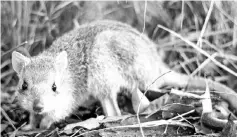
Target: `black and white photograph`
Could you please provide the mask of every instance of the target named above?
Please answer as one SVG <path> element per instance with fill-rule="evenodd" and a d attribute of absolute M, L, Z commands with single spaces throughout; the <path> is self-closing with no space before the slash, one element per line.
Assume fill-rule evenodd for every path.
<path fill-rule="evenodd" d="M 96 0 L 87 1 L 73 0 L 55 1 L 1 0 L 1 35 L 0 39 L 1 45 L 1 137 L 175 137 L 237 137 L 237 0 L 228 1 L 216 0 L 197 1 L 179 0 L 172 1 L 160 0 L 125 0 L 104 1 Z"/>

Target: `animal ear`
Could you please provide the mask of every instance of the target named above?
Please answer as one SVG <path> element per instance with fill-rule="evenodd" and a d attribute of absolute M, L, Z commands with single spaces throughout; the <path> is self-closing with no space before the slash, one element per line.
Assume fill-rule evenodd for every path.
<path fill-rule="evenodd" d="M 12 54 L 12 64 L 14 71 L 15 71 L 19 74 L 26 65 L 29 64 L 30 60 L 31 59 L 27 57 L 18 52 L 14 51 Z"/>
<path fill-rule="evenodd" d="M 65 51 L 63 51 L 57 55 L 56 60 L 56 70 L 61 73 L 62 72 L 66 69 L 68 65 L 67 52 Z"/>

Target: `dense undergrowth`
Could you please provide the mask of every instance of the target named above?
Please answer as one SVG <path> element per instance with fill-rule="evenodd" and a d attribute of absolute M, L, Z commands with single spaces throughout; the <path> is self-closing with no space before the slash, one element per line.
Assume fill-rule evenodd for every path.
<path fill-rule="evenodd" d="M 96 20 L 105 19 L 117 20 L 128 23 L 136 28 L 141 32 L 147 34 L 151 39 L 157 43 L 157 49 L 162 49 L 162 55 L 169 66 L 178 71 L 191 75 L 195 75 L 208 76 L 216 80 L 225 84 L 236 91 L 237 91 L 237 23 L 237 4 L 233 2 L 214 2 L 213 8 L 210 12 L 211 2 L 191 1 L 185 1 L 145 2 L 124 2 L 120 1 L 108 2 L 102 2 L 96 1 L 92 2 L 72 1 L 74 2 L 64 1 L 1 1 L 1 107 L 6 111 L 8 116 L 15 122 L 11 124 L 18 125 L 19 118 L 16 113 L 10 113 L 18 106 L 13 103 L 15 96 L 15 87 L 17 83 L 16 73 L 13 71 L 11 63 L 11 55 L 12 51 L 16 50 L 21 52 L 28 56 L 36 55 L 46 49 L 58 37 L 82 24 Z M 211 61 L 198 50 L 194 49 L 187 43 L 156 25 L 160 24 L 172 30 L 186 39 L 196 44 L 202 50 L 219 61 L 222 65 L 217 65 Z M 3 116 L 0 118 L 6 120 Z M 3 127 L 5 123 L 1 123 Z"/>

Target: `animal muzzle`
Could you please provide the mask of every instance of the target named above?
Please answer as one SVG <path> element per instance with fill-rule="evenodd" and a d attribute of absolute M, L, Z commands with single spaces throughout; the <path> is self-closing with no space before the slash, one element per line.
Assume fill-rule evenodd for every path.
<path fill-rule="evenodd" d="M 33 107 L 33 111 L 36 113 L 41 113 L 43 110 L 43 104 L 40 100 L 36 99 L 38 100 L 34 100 Z"/>

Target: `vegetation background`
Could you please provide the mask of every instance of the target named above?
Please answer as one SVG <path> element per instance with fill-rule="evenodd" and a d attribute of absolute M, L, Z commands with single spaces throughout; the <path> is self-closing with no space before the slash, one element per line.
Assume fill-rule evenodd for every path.
<path fill-rule="evenodd" d="M 214 2 L 208 1 L 154 1 L 138 1 L 115 1 L 105 2 L 99 1 L 1 1 L 1 107 L 14 122 L 13 124 L 17 124 L 19 117 L 13 110 L 18 107 L 14 102 L 15 94 L 15 88 L 17 81 L 16 73 L 13 71 L 11 63 L 11 55 L 12 51 L 16 50 L 28 56 L 33 56 L 38 54 L 50 46 L 54 40 L 67 32 L 78 27 L 82 24 L 96 20 L 104 19 L 117 20 L 127 23 L 138 29 L 140 32 L 145 33 L 157 44 L 157 49 L 162 49 L 162 55 L 169 66 L 178 71 L 191 75 L 209 76 L 214 79 L 225 84 L 236 91 L 237 91 L 237 23 L 237 2 L 231 1 L 227 2 L 221 1 Z M 182 40 L 161 28 L 156 25 L 160 24 L 172 30 L 178 34 L 183 38 L 196 44 L 202 50 L 197 50 Z M 200 52 L 203 51 L 213 57 L 223 65 L 218 66 Z M 1 123 L 2 126 L 10 124 Z M 1 120 L 6 119 L 5 117 L 1 117 Z M 0 130 L 6 130 L 6 127 Z M 201 37 L 201 43 L 199 40 Z"/>

